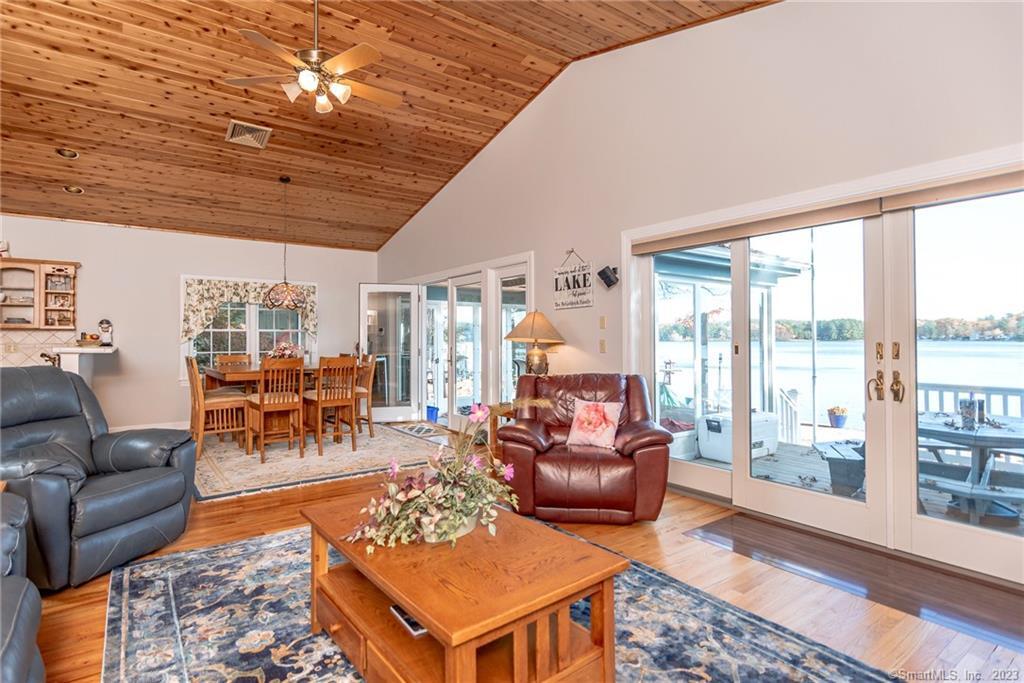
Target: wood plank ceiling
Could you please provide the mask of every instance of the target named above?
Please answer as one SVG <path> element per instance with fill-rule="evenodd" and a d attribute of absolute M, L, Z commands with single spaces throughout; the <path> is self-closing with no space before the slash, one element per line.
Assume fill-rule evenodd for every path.
<path fill-rule="evenodd" d="M 292 105 L 275 84 L 242 90 L 223 85 L 224 77 L 288 73 L 286 65 L 242 39 L 236 29 L 256 29 L 291 51 L 311 46 L 313 4 L 306 0 L 3 0 L 0 39 L 0 209 L 5 212 L 277 241 L 286 236 L 279 175 L 290 174 L 288 241 L 375 251 L 441 189 L 499 130 L 572 60 L 777 1 L 563 0 L 324 1 L 320 5 L 321 48 L 337 53 L 363 41 L 378 48 L 384 59 L 352 77 L 403 95 L 403 105 L 388 110 L 355 97 L 329 114 L 318 116 L 304 96 Z M 223 141 L 231 118 L 274 128 L 267 149 L 242 148 Z M 54 152 L 60 146 L 80 151 L 78 160 L 63 159 Z M 72 196 L 61 189 L 66 185 L 80 185 L 86 193 Z"/>

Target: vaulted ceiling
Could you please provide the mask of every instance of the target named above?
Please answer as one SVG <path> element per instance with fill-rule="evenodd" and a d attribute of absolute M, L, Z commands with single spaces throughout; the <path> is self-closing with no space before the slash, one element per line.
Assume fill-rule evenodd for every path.
<path fill-rule="evenodd" d="M 313 3 L 305 0 L 3 0 L 0 40 L 0 211 L 274 241 L 286 236 L 279 175 L 290 174 L 288 241 L 375 251 L 441 189 L 501 128 L 571 61 L 777 1 L 685 0 L 543 0 L 321 1 L 320 10 L 321 48 L 336 53 L 363 41 L 379 49 L 384 59 L 351 77 L 403 95 L 403 105 L 390 110 L 355 97 L 329 114 L 317 115 L 303 98 L 292 105 L 276 84 L 240 90 L 222 83 L 224 77 L 282 73 L 282 62 L 244 40 L 236 29 L 256 29 L 289 50 L 311 47 Z M 274 128 L 267 149 L 257 150 L 224 142 L 230 118 Z M 54 153 L 57 147 L 73 148 L 81 157 L 70 161 Z M 68 194 L 64 185 L 81 186 L 85 194 Z"/>

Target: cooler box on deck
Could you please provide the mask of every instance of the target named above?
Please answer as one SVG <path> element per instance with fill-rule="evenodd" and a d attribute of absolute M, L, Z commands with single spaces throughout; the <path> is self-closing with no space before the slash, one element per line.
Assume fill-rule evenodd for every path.
<path fill-rule="evenodd" d="M 693 460 L 698 456 L 697 445 L 697 435 L 696 428 L 684 431 L 673 433 L 673 441 L 669 446 L 669 456 L 675 458 L 685 460 Z"/>
<path fill-rule="evenodd" d="M 729 413 L 708 414 L 699 418 L 697 425 L 697 444 L 700 457 L 727 463 L 733 462 L 733 415 Z M 756 458 L 776 453 L 778 445 L 778 417 L 772 413 L 757 412 L 751 414 L 751 434 L 752 456 Z"/>

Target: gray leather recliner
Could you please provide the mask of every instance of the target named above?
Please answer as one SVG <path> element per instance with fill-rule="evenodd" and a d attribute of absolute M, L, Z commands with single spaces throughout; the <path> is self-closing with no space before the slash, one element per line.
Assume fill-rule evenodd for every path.
<path fill-rule="evenodd" d="M 186 527 L 192 497 L 195 465 L 195 444 L 186 430 L 148 429 L 111 433 L 95 396 L 80 376 L 47 366 L 0 369 L 0 479 L 8 481 L 8 490 L 25 498 L 29 502 L 28 575 L 40 589 L 58 589 L 68 585 L 77 586 L 114 567 L 155 550 L 173 541 Z"/>
<path fill-rule="evenodd" d="M 7 683 L 42 683 L 45 679 L 45 671 L 40 651 L 36 641 L 42 608 L 39 591 L 25 576 L 27 561 L 27 540 L 28 506 L 24 498 L 3 491 L 0 495 L 0 681 Z"/>

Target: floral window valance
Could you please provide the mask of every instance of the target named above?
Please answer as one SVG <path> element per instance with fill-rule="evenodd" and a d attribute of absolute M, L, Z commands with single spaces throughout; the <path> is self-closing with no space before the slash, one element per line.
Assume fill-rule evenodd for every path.
<path fill-rule="evenodd" d="M 181 330 L 181 341 L 188 341 L 212 323 L 221 304 L 230 302 L 249 303 L 261 303 L 266 292 L 276 283 L 267 281 L 252 281 L 191 278 L 185 280 L 183 314 Z M 317 308 L 316 285 L 299 285 L 306 295 L 306 305 L 299 309 L 302 329 L 316 337 L 318 323 Z"/>

